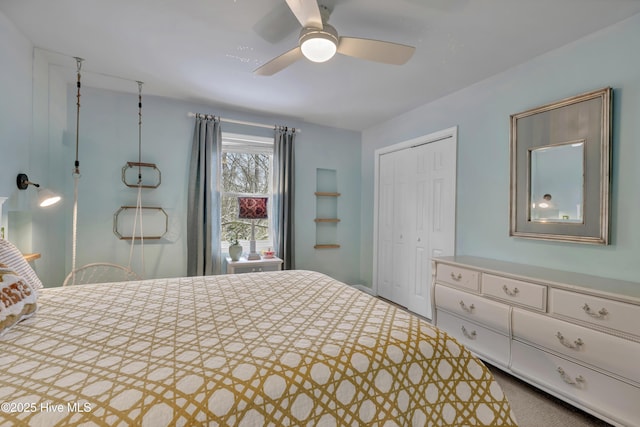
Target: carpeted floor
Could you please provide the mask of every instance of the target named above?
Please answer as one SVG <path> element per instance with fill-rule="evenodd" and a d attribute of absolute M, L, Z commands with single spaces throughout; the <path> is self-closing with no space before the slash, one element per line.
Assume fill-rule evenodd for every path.
<path fill-rule="evenodd" d="M 544 392 L 532 387 L 526 383 L 504 372 L 497 368 L 487 364 L 489 368 L 507 396 L 520 427 L 552 427 L 609 426 L 609 424 L 590 415 Z"/>

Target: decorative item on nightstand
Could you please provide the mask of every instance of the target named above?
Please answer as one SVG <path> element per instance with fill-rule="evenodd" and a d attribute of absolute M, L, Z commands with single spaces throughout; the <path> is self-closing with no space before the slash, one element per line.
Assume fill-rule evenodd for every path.
<path fill-rule="evenodd" d="M 267 205 L 268 197 L 238 197 L 239 213 L 238 217 L 242 219 L 251 219 L 251 229 L 250 250 L 247 256 L 247 260 L 254 260 L 261 259 L 260 255 L 256 252 L 255 229 L 255 220 L 264 219 L 268 218 L 267 212 Z"/>
<path fill-rule="evenodd" d="M 273 259 L 275 255 L 275 251 L 274 251 L 270 248 L 267 249 L 269 250 L 264 250 L 262 255 L 264 259 Z"/>
<path fill-rule="evenodd" d="M 229 240 L 230 244 L 229 249 L 228 248 L 229 255 L 232 261 L 238 261 L 240 258 L 242 254 L 243 248 L 239 243 L 238 238 L 238 233 L 239 232 L 235 231 L 234 237 Z"/>

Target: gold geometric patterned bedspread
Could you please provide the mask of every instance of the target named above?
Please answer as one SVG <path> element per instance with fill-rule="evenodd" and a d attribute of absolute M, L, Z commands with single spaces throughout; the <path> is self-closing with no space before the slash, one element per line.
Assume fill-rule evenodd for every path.
<path fill-rule="evenodd" d="M 276 426 L 395 426 L 516 425 L 507 400 L 485 366 L 449 336 L 416 317 L 321 274 L 307 271 L 285 271 L 281 272 L 170 279 L 46 289 L 40 295 L 38 313 L 0 337 L 0 425 L 185 426 L 189 425 Z"/>

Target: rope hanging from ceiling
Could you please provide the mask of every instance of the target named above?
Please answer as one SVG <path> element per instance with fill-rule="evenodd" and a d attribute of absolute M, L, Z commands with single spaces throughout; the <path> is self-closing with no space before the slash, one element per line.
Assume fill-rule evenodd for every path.
<path fill-rule="evenodd" d="M 78 206 L 78 190 L 80 175 L 79 148 L 79 133 L 81 98 L 81 72 L 83 59 L 75 56 L 77 69 L 77 83 L 76 122 L 76 135 L 75 158 L 73 171 L 74 187 L 73 223 L 72 226 L 73 231 L 72 244 L 72 262 L 71 275 L 72 273 L 71 283 L 75 284 L 76 259 L 77 249 L 77 228 Z"/>
<path fill-rule="evenodd" d="M 144 242 L 142 204 L 142 190 L 143 186 L 142 175 L 142 161 L 141 157 L 142 149 L 142 88 L 143 82 L 137 80 L 138 88 L 138 170 L 137 193 L 137 200 L 134 217 L 133 226 L 129 258 L 129 263 L 128 268 L 131 269 L 131 267 L 133 256 L 133 251 L 136 238 L 136 232 L 139 220 L 140 228 L 139 237 L 141 245 L 141 277 L 145 277 L 144 254 Z"/>
<path fill-rule="evenodd" d="M 73 170 L 74 188 L 72 254 L 72 266 L 71 271 L 64 280 L 63 286 L 87 283 L 101 283 L 111 281 L 117 281 L 139 279 L 141 278 L 129 268 L 110 263 L 92 263 L 76 269 L 77 253 L 78 202 L 78 192 L 79 182 L 81 175 L 80 171 L 79 152 L 80 138 L 79 140 L 81 97 L 81 75 L 83 59 L 75 56 L 77 69 L 76 135 L 75 158 Z M 141 83 L 139 82 L 139 127 L 141 127 Z M 141 178 L 141 173 L 139 172 L 138 186 L 140 186 Z M 139 145 L 141 138 L 141 131 L 139 128 Z M 141 154 L 141 148 L 139 148 L 139 157 Z"/>

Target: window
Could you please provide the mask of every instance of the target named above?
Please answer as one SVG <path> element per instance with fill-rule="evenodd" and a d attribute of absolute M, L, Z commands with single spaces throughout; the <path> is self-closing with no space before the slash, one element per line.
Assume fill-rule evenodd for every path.
<path fill-rule="evenodd" d="M 251 234 L 251 220 L 242 219 L 238 218 L 238 196 L 255 196 L 268 197 L 268 219 L 260 220 L 255 220 L 255 230 L 256 248 L 258 252 L 273 246 L 271 225 L 272 209 L 272 194 L 273 142 L 271 138 L 234 134 L 222 132 L 222 141 L 221 236 L 221 246 L 223 251 L 227 251 L 231 240 L 237 238 L 247 253 Z"/>

